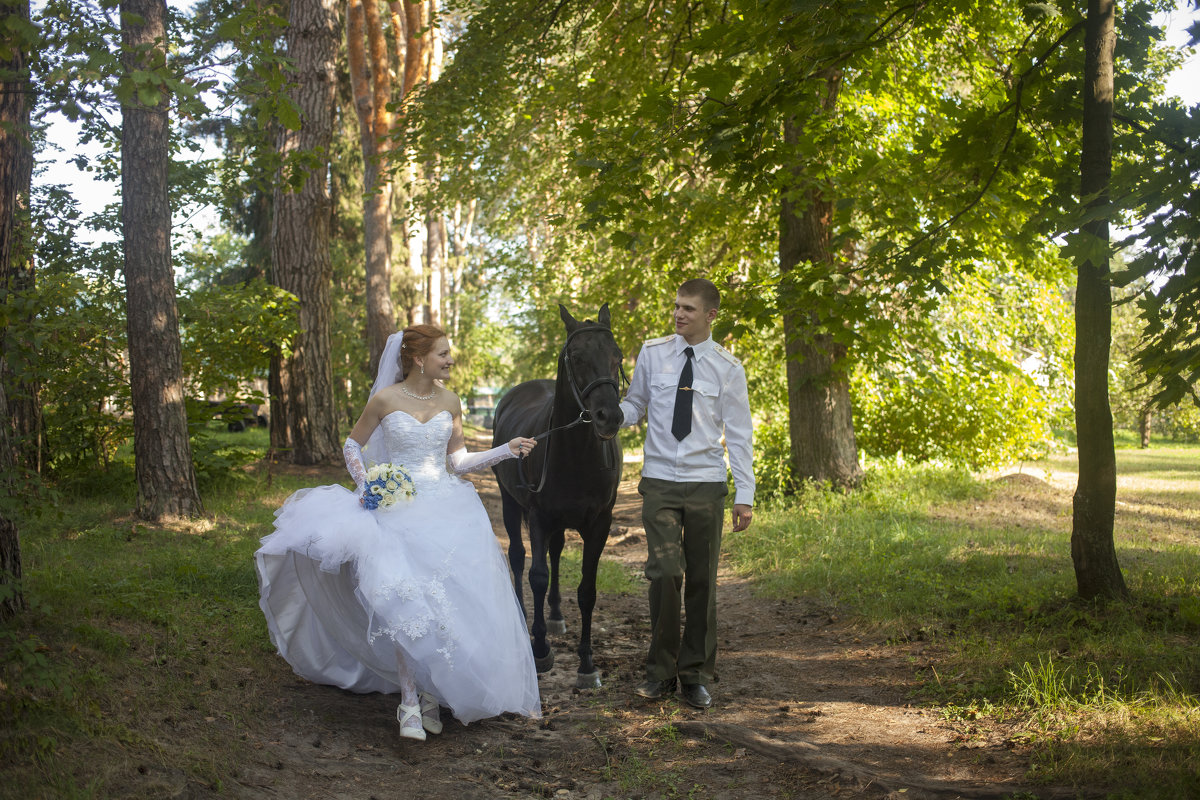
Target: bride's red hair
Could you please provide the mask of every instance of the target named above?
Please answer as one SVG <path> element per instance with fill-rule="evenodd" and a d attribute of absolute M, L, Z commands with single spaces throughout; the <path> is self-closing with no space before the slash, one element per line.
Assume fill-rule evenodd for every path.
<path fill-rule="evenodd" d="M 414 366 L 414 358 L 423 358 L 429 354 L 438 340 L 446 335 L 440 328 L 429 324 L 418 324 L 404 329 L 400 353 L 400 367 L 404 376 L 409 375 Z"/>

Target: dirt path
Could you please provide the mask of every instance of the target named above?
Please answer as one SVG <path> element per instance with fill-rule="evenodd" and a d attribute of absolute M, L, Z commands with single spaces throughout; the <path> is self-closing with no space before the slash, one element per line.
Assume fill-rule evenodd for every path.
<path fill-rule="evenodd" d="M 245 798 L 425 798 L 429 800 L 535 797 L 587 800 L 610 798 L 829 798 L 1000 797 L 1023 789 L 1027 760 L 1000 732 L 944 720 L 936 709 L 912 707 L 907 699 L 916 686 L 915 669 L 930 659 L 921 643 L 896 645 L 862 637 L 829 610 L 804 601 L 765 601 L 754 597 L 747 583 L 723 569 L 719 593 L 721 682 L 713 687 L 715 703 L 708 711 L 695 711 L 678 700 L 648 701 L 631 694 L 640 679 L 647 625 L 644 595 L 599 598 L 594 646 L 605 688 L 582 693 L 574 689 L 578 624 L 572 588 L 564 587 L 568 635 L 554 638 L 557 666 L 540 679 L 545 719 L 502 718 L 465 726 L 450 721 L 442 734 L 421 745 L 397 736 L 393 697 L 354 695 L 294 679 L 280 690 L 275 718 L 261 719 L 245 736 L 249 757 L 224 795 Z M 640 572 L 645 546 L 635 482 L 622 485 L 614 534 L 604 556 Z M 500 535 L 499 497 L 491 473 L 474 477 Z M 1042 789 L 1036 795 L 1050 798 L 1058 793 Z"/>

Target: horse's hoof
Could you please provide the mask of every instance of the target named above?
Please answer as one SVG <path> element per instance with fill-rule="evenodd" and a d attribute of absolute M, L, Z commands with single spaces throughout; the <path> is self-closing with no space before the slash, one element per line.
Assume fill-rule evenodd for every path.
<path fill-rule="evenodd" d="M 544 657 L 534 657 L 536 673 L 541 674 L 550 671 L 554 663 L 554 653 L 551 649 Z"/>
<path fill-rule="evenodd" d="M 564 619 L 550 619 L 546 621 L 546 629 L 548 634 L 557 635 L 565 635 L 567 628 Z"/>
<path fill-rule="evenodd" d="M 601 679 L 600 678 L 601 674 L 599 670 L 589 673 L 577 673 L 576 688 L 581 689 L 598 689 L 602 687 Z"/>

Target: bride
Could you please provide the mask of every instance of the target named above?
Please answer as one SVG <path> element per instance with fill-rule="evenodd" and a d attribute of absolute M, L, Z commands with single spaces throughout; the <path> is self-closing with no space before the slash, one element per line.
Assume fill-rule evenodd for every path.
<path fill-rule="evenodd" d="M 397 715 L 402 736 L 419 740 L 442 729 L 439 706 L 446 706 L 463 724 L 509 711 L 539 718 L 540 698 L 526 625 L 488 517 L 472 485 L 458 476 L 529 452 L 536 440 L 519 437 L 481 454 L 465 450 L 460 398 L 435 382 L 447 379 L 454 363 L 445 334 L 433 325 L 417 325 L 389 337 L 369 401 L 344 446 L 347 467 L 357 486 L 355 493 L 337 485 L 298 490 L 276 513 L 275 532 L 265 537 L 256 555 L 261 603 L 273 644 L 300 677 L 357 692 L 401 693 Z M 372 508 L 370 467 L 388 463 L 402 467 L 411 478 L 412 496 Z"/>

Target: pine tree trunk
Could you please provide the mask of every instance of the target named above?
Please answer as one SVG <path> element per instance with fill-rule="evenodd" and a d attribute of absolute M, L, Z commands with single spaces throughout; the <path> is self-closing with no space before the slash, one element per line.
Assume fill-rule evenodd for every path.
<path fill-rule="evenodd" d="M 862 477 L 854 431 L 848 377 L 841 367 L 847 350 L 821 329 L 821 321 L 808 312 L 791 304 L 783 313 L 789 410 L 789 427 L 793 474 L 796 479 L 831 483 L 836 486 L 851 487 L 859 484 Z M 819 185 L 810 185 L 795 199 L 785 194 L 781 201 L 779 255 L 782 278 L 786 285 L 790 273 L 797 265 L 808 263 L 826 264 L 831 261 L 830 245 L 832 204 Z M 801 131 L 791 120 L 785 123 L 785 141 L 793 145 Z M 830 109 L 836 101 L 837 81 L 835 77 L 831 80 L 826 102 Z M 796 168 L 797 184 L 801 183 L 803 168 Z"/>
<path fill-rule="evenodd" d="M 269 366 L 268 391 L 270 414 L 269 426 L 270 446 L 273 457 L 277 458 L 287 453 L 289 458 L 292 445 L 291 433 L 292 427 L 290 411 L 290 383 L 287 362 L 277 350 L 271 357 Z"/>
<path fill-rule="evenodd" d="M 426 253 L 428 264 L 429 284 L 427 297 L 429 322 L 445 329 L 445 323 L 443 311 L 444 291 L 446 280 L 446 259 L 445 222 L 440 214 L 435 211 L 429 213 L 426 226 L 427 234 Z"/>
<path fill-rule="evenodd" d="M 331 291 L 332 265 L 330 251 L 331 208 L 326 179 L 334 114 L 337 0 L 292 0 L 289 13 L 288 54 L 296 66 L 295 83 L 288 93 L 300 110 L 302 123 L 298 130 L 281 130 L 277 146 L 282 157 L 298 152 L 309 153 L 321 159 L 322 166 L 311 171 L 299 191 L 292 191 L 280 180 L 274 199 L 274 217 L 271 240 L 275 283 L 298 297 L 301 333 L 293 343 L 292 354 L 286 366 L 289 381 L 288 418 L 291 422 L 291 461 L 300 464 L 330 463 L 341 457 L 333 394 L 331 352 Z"/>
<path fill-rule="evenodd" d="M 16 524 L 0 512 L 0 620 L 11 619 L 26 608 L 26 604 L 21 586 L 23 576 L 19 534 Z"/>
<path fill-rule="evenodd" d="M 1082 235 L 1087 255 L 1078 258 L 1076 305 L 1075 398 L 1079 467 L 1079 476 L 1073 504 L 1072 553 L 1079 595 L 1085 599 L 1126 597 L 1128 593 L 1117 559 L 1113 539 L 1116 484 L 1115 454 L 1108 381 L 1111 334 L 1111 290 L 1109 276 L 1109 226 L 1107 213 L 1101 213 L 1083 226 Z M 1092 209 L 1107 209 L 1111 169 L 1113 93 L 1113 58 L 1115 46 L 1114 0 L 1089 0 L 1085 40 L 1085 69 L 1081 169 L 1081 195 Z"/>
<path fill-rule="evenodd" d="M 392 186 L 382 169 L 388 153 L 391 118 L 387 105 L 391 99 L 390 62 L 381 24 L 377 0 L 349 0 L 347 10 L 347 50 L 352 88 L 359 125 L 364 171 L 363 216 L 366 284 L 367 336 L 370 354 L 369 371 L 374 375 L 386 340 L 395 330 L 395 318 L 391 295 L 391 216 Z"/>
<path fill-rule="evenodd" d="M 0 65 L 3 82 L 0 93 L 0 307 L 9 305 L 11 294 L 33 288 L 33 266 L 28 212 L 33 162 L 30 132 L 31 86 L 24 43 L 10 35 L 8 52 Z M 40 471 L 40 408 L 36 385 L 20 379 L 11 368 L 11 358 L 25 358 L 14 346 L 9 327 L 20 312 L 13 308 L 2 308 L 0 334 L 0 496 L 13 497 L 19 471 Z M 22 569 L 19 532 L 16 522 L 0 511 L 0 620 L 11 618 L 26 607 L 21 585 Z M 28 24 L 31 9 L 27 1 L 0 6 L 0 27 L 9 30 L 6 24 L 12 16 Z"/>
<path fill-rule="evenodd" d="M 428 234 L 424 220 L 414 215 L 408 215 L 404 227 L 407 250 L 406 256 L 408 277 L 413 289 L 412 300 L 407 309 L 408 325 L 432 323 L 428 310 L 428 277 L 425 258 L 425 248 L 428 242 Z M 411 165 L 406 172 L 409 188 L 416 187 L 418 183 L 418 173 L 415 165 Z"/>
<path fill-rule="evenodd" d="M 146 107 L 136 96 L 122 107 L 122 215 L 130 373 L 134 419 L 134 445 L 138 492 L 138 515 L 155 520 L 165 516 L 198 514 L 201 510 L 187 426 L 174 278 L 171 265 L 171 214 L 168 195 L 169 134 L 167 93 L 159 86 L 159 103 Z M 122 0 L 120 7 L 126 73 L 136 70 L 155 71 L 165 63 L 166 0 Z"/>
<path fill-rule="evenodd" d="M 19 531 L 14 521 L 0 511 L 0 620 L 10 619 L 25 609 L 26 605 L 21 585 L 23 572 L 20 545 Z M 13 483 L 14 454 L 7 426 L 0 425 L 0 494 L 11 496 Z M 4 386 L 0 382 L 0 419 L 4 419 L 8 412 Z"/>
<path fill-rule="evenodd" d="M 10 47 L 0 66 L 3 82 L 0 98 L 0 303 L 8 304 L 10 293 L 25 293 L 35 288 L 29 213 L 33 155 L 30 139 L 30 113 L 33 100 L 27 59 L 23 43 L 15 36 L 9 36 Z M 7 391 L 7 413 L 0 415 L 0 424 L 8 425 L 15 466 L 36 473 L 41 472 L 41 413 L 38 383 L 18 376 L 30 373 L 17 367 L 17 362 L 36 358 L 36 354 L 21 351 L 13 339 L 0 334 L 0 379 Z M 10 18 L 18 18 L 28 23 L 30 16 L 29 2 L 25 1 L 0 6 L 0 27 Z M 6 318 L 21 324 L 32 322 L 30 314 L 14 306 L 7 309 Z"/>
<path fill-rule="evenodd" d="M 381 174 L 377 157 L 371 156 L 371 163 L 364 165 L 364 184 L 369 187 L 364 198 L 364 242 L 366 258 L 366 277 L 367 333 L 370 352 L 369 374 L 376 375 L 379 359 L 388 338 L 396 329 L 395 312 L 391 296 L 391 183 L 381 183 Z"/>

